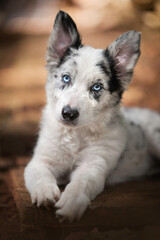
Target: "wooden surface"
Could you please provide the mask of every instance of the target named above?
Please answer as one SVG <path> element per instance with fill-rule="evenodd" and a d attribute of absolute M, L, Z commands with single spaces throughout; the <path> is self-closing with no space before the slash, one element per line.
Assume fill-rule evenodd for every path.
<path fill-rule="evenodd" d="M 159 240 L 160 238 L 160 219 L 159 215 L 160 211 L 160 176 L 144 179 L 140 181 L 121 184 L 113 186 L 107 186 L 104 192 L 95 199 L 91 204 L 80 221 L 72 223 L 65 222 L 60 224 L 55 217 L 55 212 L 54 208 L 46 209 L 42 207 L 41 208 L 31 205 L 30 197 L 24 185 L 23 175 L 24 167 L 29 160 L 26 158 L 19 158 L 16 162 L 16 167 L 9 170 L 2 174 L 1 184 L 5 186 L 2 192 L 1 204 L 2 214 L 5 218 L 1 221 L 1 228 L 0 235 L 2 240 L 9 239 L 21 239 L 26 240 L 35 239 L 48 239 L 46 240 L 54 239 L 58 240 L 65 239 L 85 239 L 122 239 L 120 238 L 128 240 L 132 239 Z M 7 215 L 7 210 L 11 214 Z M 2 200 L 6 201 L 2 204 Z"/>

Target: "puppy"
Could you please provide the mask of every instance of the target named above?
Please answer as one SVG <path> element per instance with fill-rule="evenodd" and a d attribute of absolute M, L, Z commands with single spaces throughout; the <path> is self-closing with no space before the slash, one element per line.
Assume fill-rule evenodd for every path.
<path fill-rule="evenodd" d="M 110 184 L 127 181 L 151 173 L 152 164 L 154 159 L 160 158 L 160 117 L 157 113 L 147 110 L 141 110 L 137 108 L 129 109 L 121 108 L 120 104 L 123 93 L 128 87 L 132 77 L 135 65 L 140 55 L 140 32 L 132 31 L 123 34 L 104 50 L 82 45 L 81 39 L 74 22 L 67 13 L 60 11 L 56 17 L 54 27 L 49 39 L 46 58 L 48 73 L 48 77 L 46 85 L 47 103 L 43 111 L 39 136 L 34 152 L 33 157 L 25 169 L 24 175 L 26 187 L 31 195 L 32 203 L 36 203 L 38 206 L 50 203 L 54 204 L 57 209 L 56 214 L 62 222 L 65 219 L 72 221 L 81 217 L 92 200 L 103 191 L 106 183 Z M 65 189 L 61 194 L 58 186 L 62 184 L 67 184 Z"/>

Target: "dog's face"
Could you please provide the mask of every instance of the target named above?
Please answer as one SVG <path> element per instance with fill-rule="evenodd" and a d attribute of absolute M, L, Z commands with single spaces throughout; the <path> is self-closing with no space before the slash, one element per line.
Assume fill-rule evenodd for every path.
<path fill-rule="evenodd" d="M 49 40 L 47 52 L 47 66 L 49 73 L 46 87 L 48 103 L 56 119 L 63 124 L 71 126 L 80 126 L 89 124 L 94 121 L 102 119 L 104 114 L 106 115 L 110 113 L 120 102 L 122 94 L 127 87 L 131 79 L 133 73 L 133 69 L 137 61 L 140 54 L 139 48 L 140 40 L 140 33 L 133 31 L 129 32 L 122 35 L 105 50 L 100 49 L 96 49 L 82 45 L 80 37 L 75 24 L 68 14 L 61 11 L 57 15 L 54 27 Z"/>

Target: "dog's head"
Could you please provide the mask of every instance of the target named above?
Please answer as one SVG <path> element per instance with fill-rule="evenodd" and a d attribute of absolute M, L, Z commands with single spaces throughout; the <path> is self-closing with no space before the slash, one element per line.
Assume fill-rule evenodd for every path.
<path fill-rule="evenodd" d="M 63 124 L 73 126 L 79 126 L 88 124 L 96 120 L 100 119 L 99 117 L 110 112 L 110 109 L 114 109 L 120 102 L 123 92 L 127 88 L 132 76 L 134 67 L 139 57 L 140 53 L 139 47 L 140 45 L 140 33 L 135 31 L 131 31 L 123 34 L 117 39 L 105 50 L 94 48 L 82 45 L 80 36 L 78 32 L 75 24 L 71 18 L 67 13 L 60 11 L 56 17 L 54 27 L 49 39 L 46 58 L 48 71 L 48 79 L 46 87 L 48 104 L 56 119 Z"/>

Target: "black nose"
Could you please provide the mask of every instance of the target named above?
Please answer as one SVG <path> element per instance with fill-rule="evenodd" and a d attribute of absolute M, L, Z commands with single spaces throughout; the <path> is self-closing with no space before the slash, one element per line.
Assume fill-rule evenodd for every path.
<path fill-rule="evenodd" d="M 67 121 L 72 121 L 76 119 L 79 115 L 79 113 L 77 109 L 76 108 L 72 108 L 68 105 L 66 106 L 62 109 L 62 114 L 63 118 Z"/>

